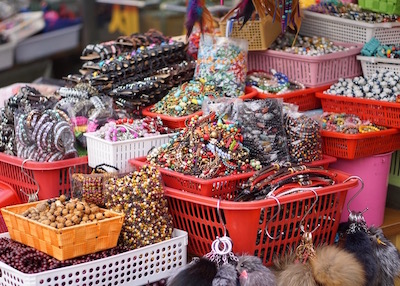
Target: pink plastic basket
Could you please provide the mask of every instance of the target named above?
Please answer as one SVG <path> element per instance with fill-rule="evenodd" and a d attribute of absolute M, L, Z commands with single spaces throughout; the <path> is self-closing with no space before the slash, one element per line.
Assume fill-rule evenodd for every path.
<path fill-rule="evenodd" d="M 298 55 L 280 51 L 268 50 L 264 52 L 249 52 L 248 59 L 248 70 L 268 70 L 272 68 L 285 74 L 292 80 L 296 80 L 302 83 L 307 87 L 317 87 L 334 83 L 340 78 L 346 78 L 358 76 L 362 74 L 361 64 L 356 57 L 360 52 L 362 48 L 362 44 L 354 44 L 334 42 L 334 44 L 346 47 L 354 47 L 346 51 L 319 56 L 312 56 Z"/>

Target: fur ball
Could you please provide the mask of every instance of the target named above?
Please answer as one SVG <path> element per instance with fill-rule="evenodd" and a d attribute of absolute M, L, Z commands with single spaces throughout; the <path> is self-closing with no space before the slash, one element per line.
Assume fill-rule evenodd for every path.
<path fill-rule="evenodd" d="M 214 279 L 213 278 L 212 286 L 237 286 L 238 279 L 238 275 L 236 269 L 233 265 L 229 264 L 223 264 L 218 270 L 218 271 Z"/>
<path fill-rule="evenodd" d="M 363 266 L 354 255 L 346 251 L 335 246 L 322 246 L 316 249 L 316 256 L 310 260 L 311 269 L 315 279 L 317 282 L 324 286 L 349 286 L 358 285 L 360 286 L 365 285 L 366 280 L 365 277 L 365 272 Z"/>
<path fill-rule="evenodd" d="M 360 230 L 353 233 L 347 234 L 346 239 L 344 244 L 344 248 L 351 253 L 352 252 L 359 261 L 363 265 L 366 277 L 367 285 L 377 285 L 378 276 L 379 272 L 378 263 L 377 259 L 373 250 L 371 241 L 368 234 L 364 231 Z"/>
<path fill-rule="evenodd" d="M 255 256 L 248 255 L 238 256 L 238 263 L 236 268 L 240 276 L 239 275 L 240 286 L 277 286 L 276 278 L 274 274 L 271 270 L 264 266 L 260 258 Z"/>
<path fill-rule="evenodd" d="M 384 236 L 382 229 L 374 227 L 369 228 L 370 237 L 372 242 L 372 246 L 378 261 L 379 271 L 378 279 L 381 286 L 393 286 L 395 285 L 394 281 L 396 277 L 398 277 L 400 273 L 400 254 L 396 247 Z"/>
<path fill-rule="evenodd" d="M 277 277 L 278 286 L 318 286 L 313 276 L 310 265 L 308 263 L 302 264 L 304 263 L 293 263 L 285 266 L 284 270 L 278 272 Z"/>
<path fill-rule="evenodd" d="M 215 263 L 207 259 L 201 258 L 189 264 L 181 270 L 174 276 L 169 278 L 167 284 L 169 286 L 212 286 L 213 280 L 217 272 L 217 267 Z"/>

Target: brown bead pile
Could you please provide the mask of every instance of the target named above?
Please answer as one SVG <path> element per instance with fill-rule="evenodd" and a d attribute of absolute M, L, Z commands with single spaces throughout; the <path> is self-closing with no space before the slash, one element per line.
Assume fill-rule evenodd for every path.
<path fill-rule="evenodd" d="M 121 178 L 112 178 L 107 181 L 106 186 L 106 208 L 116 211 L 124 213 L 125 217 L 120 236 L 119 244 L 133 249 L 160 242 L 171 238 L 173 229 L 172 218 L 168 212 L 167 200 L 164 196 L 163 186 L 160 173 L 155 167 L 149 166 L 145 166 L 138 171 L 133 172 Z"/>
<path fill-rule="evenodd" d="M 97 222 L 106 218 L 110 218 L 113 214 L 107 211 L 103 212 L 97 205 L 88 203 L 84 201 L 80 201 L 77 199 L 67 199 L 63 194 L 57 199 L 49 200 L 44 202 L 40 202 L 36 207 L 32 207 L 22 213 L 22 216 L 46 225 L 59 229 L 76 225 L 94 222 Z"/>

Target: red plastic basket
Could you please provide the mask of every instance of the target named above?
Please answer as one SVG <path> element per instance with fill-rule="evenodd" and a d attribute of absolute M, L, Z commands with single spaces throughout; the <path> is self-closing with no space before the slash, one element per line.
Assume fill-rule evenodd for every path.
<path fill-rule="evenodd" d="M 334 83 L 341 77 L 345 78 L 358 76 L 362 74 L 361 64 L 356 57 L 360 52 L 362 48 L 362 44 L 354 44 L 335 42 L 336 45 L 348 47 L 356 47 L 345 51 L 318 56 L 309 56 L 292 54 L 287 52 L 270 50 L 263 52 L 249 52 L 248 59 L 248 70 L 269 70 L 272 68 L 285 74 L 292 80 L 296 80 L 308 87 L 316 87 Z"/>
<path fill-rule="evenodd" d="M 273 98 L 282 98 L 284 102 L 289 103 L 295 104 L 299 106 L 299 111 L 304 111 L 317 109 L 321 108 L 321 100 L 315 96 L 316 92 L 322 92 L 328 89 L 331 86 L 329 85 L 321 87 L 313 88 L 308 88 L 301 90 L 286 93 L 282 94 L 275 94 L 259 92 L 256 98 L 260 99 Z"/>
<path fill-rule="evenodd" d="M 9 184 L 17 191 L 23 202 L 27 202 L 28 198 L 26 195 L 18 191 L 22 190 L 25 194 L 34 194 L 39 187 L 38 195 L 40 200 L 56 197 L 62 194 L 71 195 L 69 175 L 76 172 L 83 173 L 89 173 L 90 169 L 87 164 L 88 160 L 88 156 L 54 162 L 41 162 L 25 161 L 20 158 L 0 153 L 0 180 Z"/>
<path fill-rule="evenodd" d="M 4 207 L 21 203 L 21 201 L 18 195 L 11 185 L 8 184 L 2 181 L 0 181 L 0 208 Z M 8 230 L 3 218 L 1 211 L 0 213 L 0 233 L 8 232 Z"/>
<path fill-rule="evenodd" d="M 233 252 L 238 253 L 247 253 L 260 257 L 265 265 L 271 265 L 274 255 L 296 247 L 301 239 L 299 224 L 306 212 L 315 200 L 314 192 L 308 191 L 284 196 L 279 199 L 281 208 L 278 216 L 268 223 L 268 231 L 273 238 L 283 231 L 283 233 L 277 240 L 271 239 L 266 235 L 267 222 L 278 212 L 278 203 L 273 199 L 268 199 L 250 202 L 235 202 L 217 199 L 180 191 L 172 188 L 166 188 L 165 192 L 168 202 L 168 206 L 174 222 L 174 227 L 187 231 L 189 235 L 188 253 L 200 256 L 210 252 L 212 242 L 217 236 L 221 237 L 224 233 L 224 224 L 227 228 L 227 233 L 233 242 Z M 312 226 L 320 225 L 313 234 L 315 244 L 326 243 L 330 244 L 334 242 L 347 192 L 358 184 L 358 180 L 351 180 L 345 183 L 342 182 L 350 176 L 337 170 L 337 184 L 317 190 L 318 198 L 312 214 L 306 215 L 305 224 Z M 218 213 L 218 203 L 220 216 Z"/>
<path fill-rule="evenodd" d="M 321 99 L 322 109 L 327 112 L 332 112 L 352 114 L 356 115 L 362 119 L 369 120 L 375 124 L 388 127 L 399 128 L 400 126 L 400 103 L 386 102 L 378 100 L 364 99 L 342 96 L 326 94 L 318 92 L 315 96 Z"/>
<path fill-rule="evenodd" d="M 210 197 L 219 197 L 229 195 L 235 192 L 241 184 L 249 179 L 255 172 L 251 172 L 209 179 L 202 179 L 163 168 L 159 168 L 162 175 L 162 178 L 166 186 L 176 189 L 185 191 Z M 323 166 L 326 170 L 329 164 L 336 162 L 336 158 L 324 155 L 323 159 L 321 160 L 305 164 L 309 166 Z M 130 159 L 129 162 L 137 168 L 140 168 L 148 163 L 146 157 L 140 157 L 138 158 Z"/>
<path fill-rule="evenodd" d="M 338 158 L 349 159 L 356 159 L 394 151 L 400 149 L 400 130 L 393 128 L 380 131 L 357 134 L 347 134 L 330 131 L 320 131 L 323 139 L 323 152 Z"/>
<path fill-rule="evenodd" d="M 164 125 L 170 128 L 176 129 L 178 128 L 182 128 L 186 127 L 186 122 L 196 115 L 200 116 L 202 115 L 202 111 L 198 111 L 192 114 L 186 116 L 176 117 L 166 115 L 152 112 L 150 110 L 153 106 L 153 105 L 143 109 L 142 112 L 143 116 L 156 117 L 158 117 L 162 119 Z M 242 96 L 238 98 L 245 99 L 251 99 L 257 96 L 258 92 L 256 89 L 249 87 L 245 86 L 245 95 Z"/>

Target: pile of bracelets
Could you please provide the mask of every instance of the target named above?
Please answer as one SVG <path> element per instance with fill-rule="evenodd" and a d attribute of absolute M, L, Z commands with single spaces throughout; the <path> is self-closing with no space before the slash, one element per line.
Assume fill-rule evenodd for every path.
<path fill-rule="evenodd" d="M 166 168 L 180 173 L 194 176 L 200 178 L 207 179 L 235 174 L 252 171 L 261 167 L 260 162 L 250 162 L 249 154 L 249 150 L 242 145 L 243 136 L 239 127 L 233 122 L 228 122 L 216 116 L 215 113 L 211 113 L 204 117 L 200 117 L 196 116 L 192 118 L 187 128 L 175 135 L 170 142 L 152 150 L 147 158 L 150 163 L 159 167 Z"/>
<path fill-rule="evenodd" d="M 153 106 L 150 111 L 155 113 L 167 115 L 176 117 L 190 115 L 202 109 L 202 103 L 210 98 L 216 98 L 220 97 L 220 93 L 216 92 L 213 85 L 204 84 L 200 81 L 192 80 L 189 82 L 183 83 L 183 84 L 170 90 L 167 95 Z"/>
<path fill-rule="evenodd" d="M 283 51 L 286 52 L 299 55 L 315 56 L 319 56 L 333 53 L 338 52 L 347 51 L 351 48 L 337 45 L 328 39 L 323 37 L 313 36 L 315 37 L 297 36 L 290 33 L 286 33 L 276 39 L 274 43 L 270 47 L 271 50 Z"/>
<path fill-rule="evenodd" d="M 329 3 L 322 1 L 320 3 L 309 7 L 306 9 L 318 13 L 327 14 L 338 17 L 357 21 L 361 21 L 369 23 L 378 23 L 395 22 L 399 20 L 399 16 L 373 12 L 361 9 L 357 4 L 349 3 L 350 4 L 338 3 Z"/>
<path fill-rule="evenodd" d="M 105 140 L 113 142 L 122 141 L 143 137 L 147 137 L 159 135 L 168 133 L 168 128 L 164 126 L 162 120 L 159 118 L 146 117 L 142 119 L 119 119 L 116 121 L 107 123 L 94 133 L 93 134 Z"/>
<path fill-rule="evenodd" d="M 361 120 L 358 116 L 350 114 L 340 113 L 324 113 L 320 118 L 322 129 L 327 131 L 331 131 L 343 133 L 348 134 L 355 134 L 380 131 L 386 129 L 386 127 L 376 125 L 367 120 Z"/>
<path fill-rule="evenodd" d="M 273 69 L 270 70 L 271 73 L 264 72 L 262 71 L 252 72 L 247 75 L 246 81 L 246 85 L 251 85 L 256 89 L 261 92 L 279 94 L 285 93 L 297 90 L 303 89 L 306 87 L 297 81 L 291 82 L 286 75 Z"/>
<path fill-rule="evenodd" d="M 15 134 L 17 145 L 17 156 L 21 158 L 34 160 L 40 162 L 52 162 L 70 158 L 78 157 L 77 151 L 74 146 L 75 139 L 69 117 L 63 111 L 54 109 L 40 110 L 33 109 L 28 113 L 23 113 L 18 115 L 15 124 Z"/>

